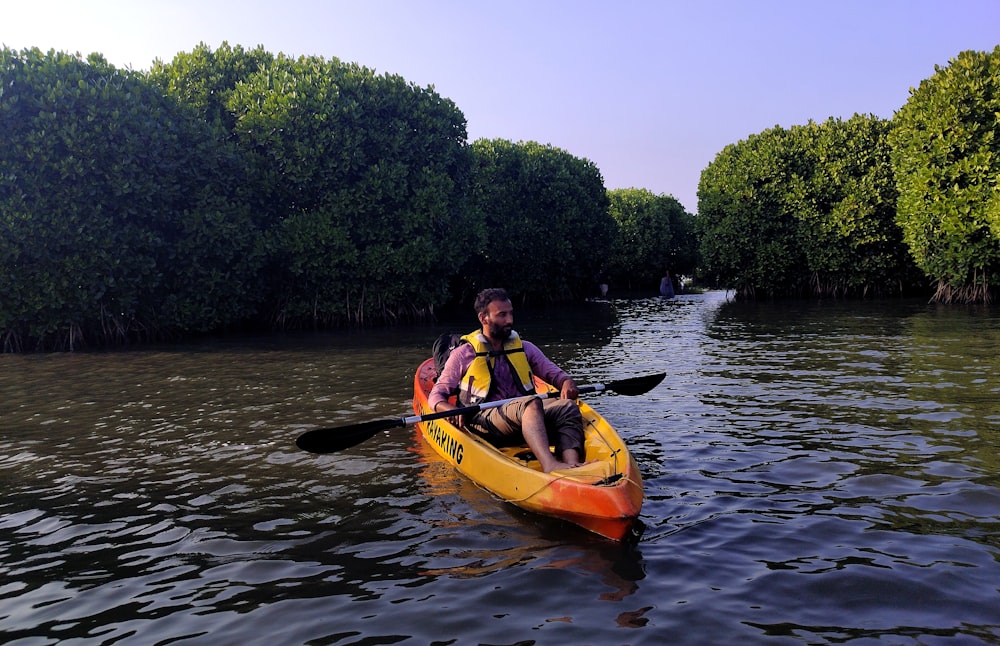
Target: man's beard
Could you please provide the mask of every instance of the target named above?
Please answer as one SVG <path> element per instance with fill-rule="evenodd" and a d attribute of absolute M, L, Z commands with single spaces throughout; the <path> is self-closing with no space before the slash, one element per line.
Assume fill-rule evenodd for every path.
<path fill-rule="evenodd" d="M 501 342 L 506 341 L 511 335 L 512 329 L 512 325 L 506 326 L 495 325 L 491 323 L 488 327 L 488 333 L 491 339 Z"/>

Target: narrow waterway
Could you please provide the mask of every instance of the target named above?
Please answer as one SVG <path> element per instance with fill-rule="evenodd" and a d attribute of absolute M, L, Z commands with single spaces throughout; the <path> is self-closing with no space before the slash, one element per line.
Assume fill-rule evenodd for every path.
<path fill-rule="evenodd" d="M 569 308 L 517 313 L 517 328 L 586 384 L 666 370 L 668 379 L 645 397 L 587 396 L 630 445 L 645 478 L 644 535 L 628 549 L 500 503 L 457 474 L 404 428 L 388 431 L 344 452 L 322 456 L 299 452 L 293 441 L 302 430 L 409 414 L 413 371 L 437 334 L 456 325 L 223 341 L 118 352 L 0 356 L 0 642 L 18 644 L 327 644 L 1000 643 L 1000 311 L 932 306 L 920 301 L 738 304 L 710 292 L 673 298 L 609 299 Z"/>

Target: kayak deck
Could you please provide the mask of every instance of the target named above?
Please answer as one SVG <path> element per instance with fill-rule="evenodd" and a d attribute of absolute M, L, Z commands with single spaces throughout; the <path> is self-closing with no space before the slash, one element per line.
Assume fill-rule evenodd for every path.
<path fill-rule="evenodd" d="M 425 440 L 442 456 L 473 481 L 503 500 L 529 511 L 566 520 L 612 540 L 623 541 L 631 537 L 635 529 L 643 500 L 642 479 L 636 464 L 624 443 L 607 421 L 583 401 L 577 400 L 584 420 L 586 464 L 580 467 L 543 473 L 539 462 L 526 445 L 498 448 L 478 436 L 441 419 L 418 423 L 418 428 Z M 435 379 L 433 361 L 429 359 L 421 364 L 415 373 L 413 407 L 417 416 L 431 413 L 426 401 Z M 537 392 L 545 392 L 552 388 L 536 379 Z"/>

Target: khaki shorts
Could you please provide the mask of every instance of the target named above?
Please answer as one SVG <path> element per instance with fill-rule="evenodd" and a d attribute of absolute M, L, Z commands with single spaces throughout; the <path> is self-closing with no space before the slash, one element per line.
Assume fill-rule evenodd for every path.
<path fill-rule="evenodd" d="M 481 411 L 467 421 L 467 427 L 496 446 L 515 446 L 524 443 L 520 420 L 526 407 L 532 400 L 526 397 L 498 407 Z M 578 406 L 574 400 L 562 399 L 542 399 L 545 424 L 550 445 L 554 446 L 556 455 L 560 457 L 565 450 L 576 449 L 582 459 L 584 438 L 582 416 Z"/>

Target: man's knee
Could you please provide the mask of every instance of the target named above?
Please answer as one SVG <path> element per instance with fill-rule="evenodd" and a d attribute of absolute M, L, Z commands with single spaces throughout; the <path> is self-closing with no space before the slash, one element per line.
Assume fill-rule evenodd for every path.
<path fill-rule="evenodd" d="M 551 407 L 563 414 L 570 415 L 580 416 L 579 407 L 575 400 L 567 399 L 557 399 L 552 400 Z"/>
<path fill-rule="evenodd" d="M 580 412 L 579 407 L 574 400 L 564 399 L 552 400 L 547 409 L 548 413 L 553 420 L 566 424 L 577 424 L 582 423 L 582 416 Z"/>

